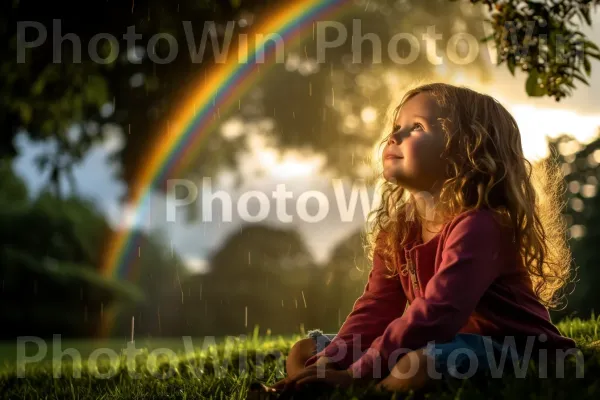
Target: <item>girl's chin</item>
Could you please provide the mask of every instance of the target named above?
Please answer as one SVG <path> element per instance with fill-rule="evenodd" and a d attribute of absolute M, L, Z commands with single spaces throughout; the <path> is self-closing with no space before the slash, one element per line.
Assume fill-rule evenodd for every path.
<path fill-rule="evenodd" d="M 402 178 L 397 172 L 398 171 L 388 171 L 384 170 L 382 175 L 385 180 L 391 183 L 396 184 L 402 184 L 403 179 Z"/>

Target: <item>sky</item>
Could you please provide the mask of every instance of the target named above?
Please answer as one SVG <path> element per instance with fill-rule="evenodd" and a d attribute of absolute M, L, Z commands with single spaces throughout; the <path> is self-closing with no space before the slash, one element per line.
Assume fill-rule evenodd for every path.
<path fill-rule="evenodd" d="M 223 174 L 220 187 L 213 183 L 213 193 L 220 189 L 228 192 L 232 199 L 233 222 L 218 222 L 223 217 L 218 200 L 214 201 L 214 222 L 185 223 L 185 213 L 175 211 L 176 220 L 167 223 L 166 200 L 161 196 L 152 196 L 149 209 L 140 225 L 147 229 L 158 229 L 185 261 L 190 270 L 201 273 L 207 271 L 206 258 L 231 234 L 239 230 L 242 223 L 235 206 L 240 203 L 240 194 L 252 190 L 265 193 L 268 198 L 280 183 L 292 194 L 292 198 L 286 202 L 288 213 L 297 219 L 290 224 L 278 222 L 275 199 L 268 202 L 271 211 L 265 223 L 281 227 L 292 225 L 298 229 L 308 248 L 318 262 L 325 262 L 335 245 L 364 225 L 364 212 L 359 205 L 351 218 L 340 214 L 339 200 L 347 204 L 352 183 L 345 183 L 345 196 L 341 196 L 339 187 L 337 193 L 331 177 L 318 174 L 318 161 L 306 164 L 291 156 L 278 165 L 272 152 L 266 151 L 257 138 L 253 138 L 256 149 L 255 156 L 241 161 L 248 167 L 263 167 L 267 172 L 266 176 L 249 180 L 238 193 L 229 187 L 227 176 Z M 523 146 L 526 157 L 533 159 L 546 156 L 545 137 L 570 132 L 580 141 L 587 142 L 597 134 L 600 123 L 600 62 L 593 60 L 590 87 L 578 83 L 573 96 L 558 103 L 550 98 L 528 98 L 524 88 L 526 76 L 518 72 L 514 78 L 503 65 L 495 67 L 494 81 L 486 86 L 474 85 L 469 82 L 460 82 L 491 95 L 504 104 L 515 117 L 522 133 Z M 107 156 L 123 144 L 118 131 L 111 131 L 106 141 L 92 149 L 74 171 L 78 194 L 93 200 L 115 227 L 125 225 L 132 214 L 118 200 L 125 190 L 125 186 L 114 178 L 117 168 L 107 162 Z M 35 157 L 46 149 L 48 144 L 33 144 L 22 134 L 16 141 L 20 155 L 14 164 L 16 172 L 24 178 L 32 194 L 37 193 L 48 180 L 47 174 L 40 173 L 35 166 Z M 324 193 L 330 209 L 326 217 L 318 223 L 301 221 L 294 209 L 303 193 L 312 190 Z M 600 45 L 600 13 L 596 12 L 593 19 L 594 29 L 583 30 L 591 40 Z M 317 211 L 314 198 L 306 203 L 309 214 L 314 215 Z M 258 212 L 257 201 L 247 203 L 251 214 Z M 201 210 L 201 205 L 206 202 L 206 193 L 202 191 L 205 201 L 193 203 Z M 364 112 L 362 118 L 374 118 L 370 112 Z M 195 182 L 196 186 L 201 189 L 201 182 Z"/>

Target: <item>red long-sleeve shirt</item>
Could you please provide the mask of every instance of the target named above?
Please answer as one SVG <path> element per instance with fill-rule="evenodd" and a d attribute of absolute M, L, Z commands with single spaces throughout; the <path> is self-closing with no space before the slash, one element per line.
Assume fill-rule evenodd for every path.
<path fill-rule="evenodd" d="M 324 355 L 335 361 L 338 367 L 352 370 L 355 377 L 384 377 L 394 365 L 389 365 L 390 355 L 396 362 L 405 351 L 398 353 L 397 349 L 415 350 L 426 346 L 429 341 L 440 343 L 451 341 L 457 333 L 473 333 L 489 336 L 503 343 L 505 337 L 514 335 L 518 349 L 522 349 L 527 336 L 535 336 L 534 349 L 541 345 L 550 349 L 568 349 L 576 346 L 574 341 L 561 335 L 551 321 L 548 310 L 535 296 L 530 278 L 520 258 L 510 232 L 494 219 L 492 211 L 481 209 L 462 213 L 445 225 L 437 236 L 423 244 L 416 222 L 411 229 L 412 241 L 399 252 L 396 266 L 411 260 L 416 269 L 416 283 L 410 274 L 400 274 L 391 279 L 384 277 L 390 273 L 376 251 L 366 286 L 333 341 L 320 352 L 307 360 L 304 366 L 308 366 Z M 382 376 L 375 376 L 374 361 L 378 354 L 381 358 Z M 538 340 L 540 334 L 546 334 L 546 341 Z"/>

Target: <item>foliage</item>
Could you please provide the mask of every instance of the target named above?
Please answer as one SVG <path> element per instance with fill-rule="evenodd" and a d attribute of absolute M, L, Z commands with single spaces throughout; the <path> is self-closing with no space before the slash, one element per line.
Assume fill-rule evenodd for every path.
<path fill-rule="evenodd" d="M 93 144 L 103 140 L 109 130 L 118 128 L 124 134 L 126 145 L 112 157 L 120 166 L 120 178 L 130 185 L 169 118 L 181 107 L 181 101 L 196 83 L 215 66 L 215 49 L 208 44 L 202 62 L 193 61 L 187 46 L 194 44 L 197 50 L 205 23 L 214 22 L 219 29 L 225 29 L 228 22 L 246 20 L 246 25 L 235 24 L 233 38 L 266 20 L 274 7 L 284 3 L 280 1 L 177 1 L 141 0 L 130 3 L 98 0 L 85 2 L 65 1 L 57 3 L 34 0 L 5 1 L 0 8 L 0 36 L 6 45 L 0 49 L 0 121 L 5 133 L 0 140 L 0 157 L 17 154 L 13 141 L 16 133 L 23 130 L 34 140 L 54 140 L 57 150 L 39 159 L 40 168 L 50 169 L 53 182 L 58 185 L 60 174 L 72 174 L 72 169 L 87 153 Z M 520 1 L 471 1 L 478 6 L 438 0 L 397 2 L 393 0 L 371 0 L 366 5 L 357 3 L 339 21 L 349 33 L 354 33 L 353 19 L 360 22 L 362 34 L 375 33 L 383 45 L 382 62 L 376 62 L 368 39 L 362 46 L 363 60 L 357 62 L 347 55 L 352 53 L 350 35 L 343 45 L 327 50 L 325 63 L 314 65 L 317 49 L 313 38 L 286 48 L 286 64 L 276 64 L 240 101 L 239 113 L 245 124 L 245 134 L 235 139 L 207 133 L 206 145 L 189 168 L 187 174 L 209 176 L 224 168 L 239 171 L 237 154 L 248 150 L 249 131 L 267 136 L 269 142 L 280 151 L 294 150 L 323 155 L 329 168 L 343 175 L 360 176 L 360 162 L 378 135 L 377 124 L 363 123 L 359 116 L 367 103 L 381 112 L 397 92 L 398 88 L 389 89 L 385 78 L 391 70 L 400 81 L 436 76 L 439 66 L 432 64 L 422 51 L 414 62 L 398 67 L 385 51 L 392 36 L 402 27 L 402 32 L 417 32 L 422 27 L 434 25 L 442 38 L 437 44 L 445 49 L 459 19 L 466 31 L 484 39 L 481 23 L 486 11 L 476 3 L 482 3 L 492 9 L 493 39 L 500 45 L 499 62 L 505 61 L 511 72 L 518 66 L 529 73 L 527 90 L 530 95 L 566 96 L 575 79 L 585 80 L 575 61 L 582 62 L 587 76 L 592 71 L 587 57 L 597 57 L 597 48 L 567 19 L 580 14 L 589 25 L 591 2 L 582 0 L 556 3 Z M 554 61 L 553 46 L 546 50 L 536 45 L 524 55 L 519 45 L 502 46 L 505 23 L 514 21 L 517 39 L 524 39 L 532 13 L 549 21 L 545 28 L 536 27 L 533 34 L 546 34 L 551 45 L 561 35 L 586 46 L 580 51 L 576 44 L 568 48 L 568 62 L 563 65 Z M 20 51 L 17 31 L 23 21 L 39 23 L 38 27 L 28 27 L 20 38 L 30 41 L 37 38 L 37 28 L 45 28 L 46 42 L 22 52 L 23 62 L 17 62 Z M 167 40 L 158 40 L 153 51 L 151 39 L 157 33 L 170 34 L 179 45 L 177 54 L 171 62 L 163 63 L 172 51 Z M 117 42 L 105 40 L 97 42 L 98 56 L 107 62 L 99 63 L 90 54 L 88 46 L 94 47 L 93 36 L 99 33 L 114 35 Z M 483 78 L 489 73 L 480 59 L 468 66 L 458 66 L 465 73 L 479 72 Z M 124 36 L 130 27 L 135 27 L 137 50 L 131 49 Z M 182 21 L 192 21 L 192 31 L 187 33 Z M 537 64 L 537 55 L 547 58 L 544 67 Z M 399 53 L 409 51 L 400 40 Z M 444 68 L 453 69 L 456 65 L 445 61 Z M 228 117 L 224 109 L 220 115 L 225 123 Z M 222 31 L 217 40 L 224 42 Z M 60 46 L 52 43 L 62 38 Z"/>
<path fill-rule="evenodd" d="M 208 258 L 211 269 L 207 274 L 190 277 L 183 282 L 182 294 L 192 293 L 182 304 L 182 316 L 188 325 L 178 324 L 178 332 L 192 331 L 198 334 L 218 335 L 227 333 L 242 332 L 249 326 L 256 324 L 267 327 L 274 332 L 284 333 L 298 328 L 300 324 L 310 319 L 317 305 L 309 293 L 311 288 L 310 278 L 319 272 L 297 231 L 281 229 L 256 224 L 242 227 L 240 231 L 232 234 L 219 249 Z"/>
<path fill-rule="evenodd" d="M 514 77 L 516 67 L 528 75 L 525 86 L 528 95 L 537 97 L 544 96 L 554 97 L 557 101 L 571 95 L 577 79 L 589 86 L 586 76 L 591 77 L 591 59 L 600 60 L 600 48 L 588 39 L 584 33 L 578 28 L 582 25 L 591 26 L 591 9 L 600 2 L 587 0 L 547 1 L 542 2 L 519 0 L 502 1 L 484 0 L 472 0 L 471 3 L 485 3 L 492 17 L 487 20 L 494 32 L 484 40 L 494 40 L 497 48 L 497 65 L 505 64 Z"/>
<path fill-rule="evenodd" d="M 103 257 L 105 238 L 113 234 L 105 219 L 91 202 L 80 198 L 59 198 L 45 191 L 34 198 L 30 199 L 23 181 L 15 175 L 8 159 L 0 162 L 0 279 L 0 322 L 4 328 L 0 336 L 7 338 L 34 333 L 40 337 L 60 333 L 65 336 L 93 336 L 98 332 L 105 311 L 114 304 L 131 305 L 151 303 L 159 293 L 150 282 L 164 282 L 166 275 L 170 276 L 172 262 L 179 262 L 177 257 L 167 253 L 158 240 L 143 233 L 139 234 L 144 256 L 132 264 L 144 273 L 137 285 L 111 277 L 104 277 L 99 270 Z"/>
<path fill-rule="evenodd" d="M 584 318 L 600 310 L 600 298 L 597 288 L 600 283 L 600 275 L 597 267 L 600 262 L 599 254 L 597 248 L 600 223 L 600 197 L 597 190 L 600 177 L 600 137 L 585 145 L 580 143 L 569 135 L 563 135 L 550 141 L 550 151 L 558 157 L 558 161 L 562 163 L 562 169 L 568 190 L 565 194 L 565 201 L 566 207 L 564 211 L 567 226 L 569 230 L 570 242 L 574 260 L 573 264 L 576 274 L 576 283 L 569 288 L 573 293 L 568 296 L 568 308 L 558 315 L 580 316 Z"/>

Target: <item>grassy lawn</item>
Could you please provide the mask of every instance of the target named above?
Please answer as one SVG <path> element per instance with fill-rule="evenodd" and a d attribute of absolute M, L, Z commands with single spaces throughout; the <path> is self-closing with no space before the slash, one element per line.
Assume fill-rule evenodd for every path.
<path fill-rule="evenodd" d="M 63 341 L 60 348 L 75 354 L 75 348 L 81 359 L 74 362 L 67 356 L 53 361 L 53 340 L 46 340 L 47 352 L 37 361 L 18 365 L 16 344 L 0 344 L 0 356 L 4 363 L 0 370 L 0 397 L 14 399 L 37 399 L 41 398 L 64 399 L 205 399 L 245 399 L 249 384 L 256 379 L 271 384 L 285 375 L 285 357 L 293 343 L 303 337 L 302 333 L 287 337 L 259 336 L 257 329 L 243 341 L 238 338 L 202 338 L 136 341 L 134 346 L 138 353 L 126 350 L 126 340 L 105 342 L 83 341 Z M 526 377 L 505 376 L 501 378 L 494 378 L 486 374 L 467 379 L 436 380 L 432 389 L 425 397 L 436 399 L 478 399 L 482 398 L 563 399 L 600 398 L 600 346 L 598 346 L 600 317 L 585 321 L 577 319 L 560 322 L 558 326 L 562 333 L 576 340 L 584 355 L 583 377 L 577 377 L 575 356 L 567 356 L 563 378 L 539 378 L 539 370 L 534 362 L 530 362 Z M 353 399 L 358 398 L 393 398 L 393 393 L 378 393 L 371 387 L 341 390 L 331 389 L 318 394 L 308 388 L 293 398 Z M 25 356 L 32 357 L 40 352 L 37 344 L 26 347 Z M 404 395 L 396 394 L 397 398 L 414 398 L 413 394 Z M 556 376 L 553 370 L 548 370 L 548 377 Z"/>

